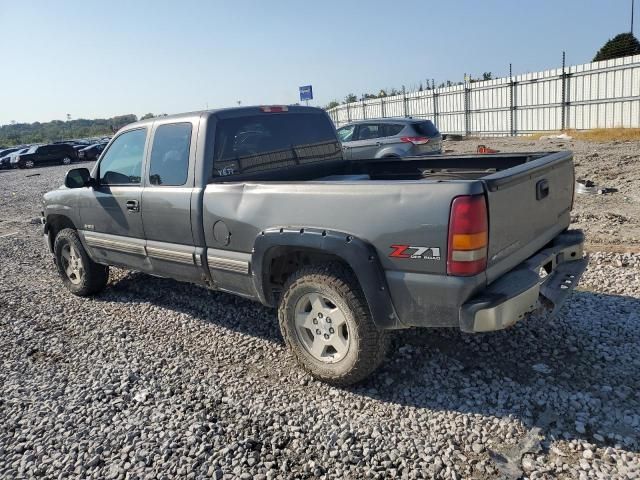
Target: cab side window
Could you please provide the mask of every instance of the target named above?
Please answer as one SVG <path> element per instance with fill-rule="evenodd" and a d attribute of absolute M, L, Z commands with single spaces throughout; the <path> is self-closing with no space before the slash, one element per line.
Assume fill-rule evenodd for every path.
<path fill-rule="evenodd" d="M 140 184 L 142 167 L 146 137 L 147 133 L 146 129 L 139 129 L 126 132 L 117 137 L 103 156 L 99 166 L 99 178 L 100 184 L 109 185 L 135 185 Z"/>
<path fill-rule="evenodd" d="M 191 123 L 174 123 L 159 126 L 156 130 L 154 136 L 150 162 L 149 177 L 149 181 L 152 185 L 173 186 L 181 186 L 185 184 L 188 176 L 189 158 L 192 129 Z"/>

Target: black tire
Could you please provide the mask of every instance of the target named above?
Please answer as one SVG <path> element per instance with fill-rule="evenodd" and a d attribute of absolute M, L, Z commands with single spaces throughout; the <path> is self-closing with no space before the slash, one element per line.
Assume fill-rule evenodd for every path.
<path fill-rule="evenodd" d="M 103 290 L 108 281 L 109 271 L 109 267 L 93 262 L 89 257 L 81 242 L 77 232 L 72 229 L 68 228 L 60 231 L 57 235 L 54 242 L 54 252 L 55 262 L 60 276 L 66 288 L 72 293 L 78 296 L 87 296 L 95 294 Z M 79 256 L 81 261 L 82 269 L 82 274 L 79 275 L 77 283 L 73 282 L 67 273 L 65 267 L 65 260 L 63 257 L 63 250 L 68 246 L 72 247 Z"/>
<path fill-rule="evenodd" d="M 70 165 L 72 162 L 72 158 L 68 156 L 65 156 L 60 160 L 62 165 Z"/>
<path fill-rule="evenodd" d="M 303 369 L 317 379 L 331 384 L 343 386 L 358 382 L 369 376 L 384 360 L 388 344 L 388 333 L 378 329 L 373 322 L 366 300 L 354 275 L 349 269 L 338 263 L 331 263 L 305 267 L 294 273 L 286 282 L 278 310 L 280 328 L 284 339 L 296 359 Z M 317 359 L 309 351 L 300 338 L 295 321 L 296 304 L 305 295 L 315 293 L 328 296 L 343 315 L 346 320 L 349 338 L 348 350 L 344 357 L 334 363 L 327 363 Z"/>

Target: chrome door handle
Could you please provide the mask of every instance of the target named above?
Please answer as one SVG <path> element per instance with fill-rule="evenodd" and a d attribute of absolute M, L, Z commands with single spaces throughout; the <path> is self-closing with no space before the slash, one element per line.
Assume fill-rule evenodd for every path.
<path fill-rule="evenodd" d="M 136 200 L 130 200 L 126 202 L 126 206 L 127 210 L 134 212 L 138 212 L 139 210 L 139 202 Z"/>

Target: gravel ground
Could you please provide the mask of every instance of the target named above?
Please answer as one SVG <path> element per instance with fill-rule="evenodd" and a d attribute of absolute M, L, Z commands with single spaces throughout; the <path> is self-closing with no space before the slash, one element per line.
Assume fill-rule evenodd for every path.
<path fill-rule="evenodd" d="M 327 478 L 604 478 L 638 478 L 640 470 L 640 255 L 595 252 L 581 285 L 554 322 L 534 317 L 507 331 L 471 336 L 454 330 L 408 331 L 396 334 L 386 365 L 365 383 L 350 389 L 331 388 L 301 373 L 283 345 L 273 311 L 242 299 L 169 280 L 113 269 L 108 288 L 96 298 L 80 299 L 65 292 L 43 247 L 38 224 L 31 223 L 38 215 L 41 193 L 63 182 L 64 167 L 50 167 L 31 171 L 0 172 L 0 277 L 0 478 Z"/>
<path fill-rule="evenodd" d="M 476 138 L 459 142 L 445 141 L 445 148 L 453 152 L 466 153 L 475 152 L 479 143 L 503 152 L 518 151 L 546 151 L 573 150 L 576 169 L 576 179 L 589 179 L 597 185 L 617 191 L 603 195 L 576 195 L 572 220 L 575 227 L 583 229 L 588 234 L 588 240 L 593 248 L 606 248 L 622 251 L 627 250 L 640 251 L 640 141 L 615 141 L 598 143 L 575 140 L 544 139 L 538 140 L 522 137 Z"/>

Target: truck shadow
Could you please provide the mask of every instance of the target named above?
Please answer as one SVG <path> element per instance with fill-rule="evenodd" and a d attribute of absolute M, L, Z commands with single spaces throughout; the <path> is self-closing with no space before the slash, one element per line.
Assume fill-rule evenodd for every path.
<path fill-rule="evenodd" d="M 394 333 L 392 344 L 386 363 L 365 382 L 344 390 L 365 400 L 389 403 L 412 409 L 424 409 L 474 414 L 501 419 L 509 417 L 519 419 L 526 428 L 538 427 L 546 439 L 583 439 L 602 447 L 617 446 L 629 451 L 638 451 L 640 444 L 640 360 L 634 355 L 640 343 L 640 298 L 580 291 L 575 292 L 558 316 L 550 321 L 541 317 L 533 317 L 508 330 L 478 335 L 465 334 L 455 329 L 409 330 Z M 138 273 L 129 273 L 114 280 L 98 300 L 150 303 L 160 307 L 187 314 L 198 320 L 282 344 L 274 310 L 237 296 L 195 288 L 191 285 Z M 294 366 L 291 376 L 296 376 L 300 373 Z M 328 385 L 319 384 L 316 388 L 329 389 Z"/>

